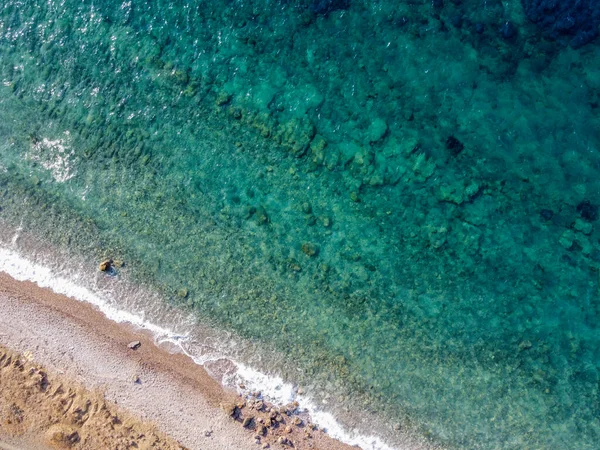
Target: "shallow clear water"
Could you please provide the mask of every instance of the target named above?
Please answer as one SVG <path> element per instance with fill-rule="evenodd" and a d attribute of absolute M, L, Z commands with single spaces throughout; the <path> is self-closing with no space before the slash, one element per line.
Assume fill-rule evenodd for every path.
<path fill-rule="evenodd" d="M 241 334 L 267 353 L 277 349 L 288 356 L 275 369 L 342 412 L 346 408 L 396 429 L 414 431 L 452 448 L 595 448 L 600 438 L 600 300 L 598 212 L 600 60 L 595 42 L 576 50 L 542 38 L 524 16 L 520 2 L 456 2 L 436 8 L 430 2 L 350 2 L 347 8 L 320 14 L 306 2 L 98 2 L 67 2 L 5 2 L 0 8 L 0 219 L 36 232 L 54 245 L 66 247 L 97 261 L 104 256 L 125 261 L 121 272 L 160 291 L 169 302 L 194 310 L 203 321 Z M 518 36 L 505 40 L 497 30 L 508 20 L 517 25 Z M 268 366 L 259 351 L 248 359 Z"/>

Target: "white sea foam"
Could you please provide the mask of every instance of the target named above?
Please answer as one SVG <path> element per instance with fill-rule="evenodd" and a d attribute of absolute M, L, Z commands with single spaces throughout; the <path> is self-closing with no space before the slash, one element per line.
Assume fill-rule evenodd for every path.
<path fill-rule="evenodd" d="M 260 391 L 263 396 L 272 402 L 281 405 L 289 404 L 294 401 L 298 402 L 300 410 L 307 411 L 313 423 L 326 430 L 328 435 L 350 445 L 356 445 L 365 450 L 395 450 L 376 436 L 366 436 L 359 433 L 346 430 L 335 418 L 332 414 L 325 411 L 314 403 L 309 397 L 298 395 L 292 384 L 284 382 L 279 376 L 270 376 L 237 362 L 237 371 L 234 375 L 238 386 L 241 382 L 248 391 Z"/>
<path fill-rule="evenodd" d="M 27 159 L 38 162 L 47 170 L 51 173 L 55 181 L 60 182 L 64 182 L 72 178 L 74 174 L 71 167 L 71 158 L 73 154 L 73 150 L 68 146 L 69 132 L 67 131 L 64 139 L 49 140 L 45 138 L 32 144 L 30 150 L 25 156 Z"/>
<path fill-rule="evenodd" d="M 101 294 L 97 294 L 86 288 L 81 286 L 70 280 L 59 275 L 54 274 L 50 268 L 30 261 L 22 257 L 15 251 L 0 247 L 0 271 L 4 272 L 19 281 L 31 281 L 44 288 L 48 288 L 57 293 L 95 305 L 108 319 L 121 323 L 126 322 L 150 331 L 160 338 L 176 335 L 171 331 L 156 325 L 144 319 L 144 317 L 114 307 Z"/>
<path fill-rule="evenodd" d="M 196 357 L 186 349 L 186 336 L 152 323 L 144 318 L 144 314 L 134 314 L 116 307 L 110 299 L 110 293 L 96 292 L 77 284 L 77 276 L 68 278 L 56 273 L 49 267 L 29 261 L 14 250 L 0 246 L 0 271 L 4 272 L 19 281 L 31 281 L 44 288 L 48 288 L 57 293 L 94 305 L 109 319 L 119 323 L 129 323 L 149 331 L 154 335 L 157 342 L 170 342 L 177 346 L 197 363 L 223 358 L 225 355 L 207 355 Z M 345 430 L 332 414 L 325 411 L 306 396 L 298 395 L 293 385 L 285 382 L 280 377 L 265 374 L 236 361 L 232 361 L 237 370 L 225 378 L 224 383 L 231 386 L 236 386 L 243 383 L 248 391 L 260 391 L 264 397 L 273 403 L 280 405 L 288 404 L 293 401 L 298 401 L 300 409 L 307 412 L 313 422 L 326 431 L 332 437 L 351 445 L 356 445 L 365 450 L 395 450 L 376 437 L 363 435 Z M 17 240 L 18 233 L 11 243 L 13 248 Z"/>

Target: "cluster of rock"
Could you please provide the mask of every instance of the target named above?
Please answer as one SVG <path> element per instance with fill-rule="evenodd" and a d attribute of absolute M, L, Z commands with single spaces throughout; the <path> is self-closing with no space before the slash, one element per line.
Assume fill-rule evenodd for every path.
<path fill-rule="evenodd" d="M 594 0 L 521 0 L 528 18 L 541 28 L 547 35 L 555 39 L 565 41 L 574 48 L 580 47 L 592 41 L 598 36 L 600 23 L 600 3 Z"/>
<path fill-rule="evenodd" d="M 278 408 L 264 400 L 260 392 L 253 392 L 242 398 L 238 402 L 221 404 L 222 408 L 228 416 L 238 422 L 246 429 L 253 432 L 255 443 L 266 449 L 275 443 L 285 447 L 291 447 L 299 449 L 305 448 L 312 448 L 314 444 L 310 442 L 314 438 L 314 433 L 320 431 L 318 426 L 305 421 L 300 417 L 297 402 L 293 402 L 288 405 Z"/>

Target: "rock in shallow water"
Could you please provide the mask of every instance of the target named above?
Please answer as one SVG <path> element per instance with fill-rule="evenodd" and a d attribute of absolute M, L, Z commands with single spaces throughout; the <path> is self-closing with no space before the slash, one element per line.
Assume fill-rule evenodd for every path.
<path fill-rule="evenodd" d="M 547 35 L 555 39 L 563 40 L 574 48 L 580 47 L 590 42 L 597 37 L 600 23 L 600 2 L 596 0 L 522 0 L 523 7 L 528 18 L 542 28 Z"/>
<path fill-rule="evenodd" d="M 112 260 L 108 259 L 104 259 L 99 265 L 99 270 L 105 272 L 109 271 L 111 269 L 112 265 Z"/>
<path fill-rule="evenodd" d="M 576 209 L 583 219 L 590 222 L 597 220 L 599 207 L 600 206 L 592 204 L 589 200 L 585 200 L 578 204 Z"/>
<path fill-rule="evenodd" d="M 315 244 L 308 242 L 302 244 L 302 251 L 307 255 L 311 257 L 313 257 L 317 256 L 319 252 L 319 248 Z"/>
<path fill-rule="evenodd" d="M 548 209 L 543 209 L 540 211 L 540 215 L 544 220 L 548 221 L 551 220 L 554 215 L 553 211 L 552 211 Z"/>
<path fill-rule="evenodd" d="M 326 15 L 333 11 L 347 9 L 350 4 L 350 0 L 312 0 L 310 6 L 310 10 L 314 13 L 318 15 Z"/>

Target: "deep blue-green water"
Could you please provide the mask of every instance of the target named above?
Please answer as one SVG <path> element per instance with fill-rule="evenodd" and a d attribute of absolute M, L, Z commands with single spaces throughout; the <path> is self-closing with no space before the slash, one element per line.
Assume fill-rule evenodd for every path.
<path fill-rule="evenodd" d="M 33 231 L 51 244 L 99 261 L 103 256 L 125 261 L 122 273 L 161 292 L 166 301 L 194 311 L 202 321 L 235 333 L 285 357 L 274 370 L 303 385 L 316 398 L 334 396 L 334 408 L 369 416 L 394 436 L 412 432 L 451 449 L 600 449 L 600 233 L 597 220 L 600 201 L 600 54 L 596 41 L 576 49 L 543 35 L 525 16 L 520 1 L 391 2 L 227 1 L 3 1 L 0 12 L 0 221 Z M 516 34 L 501 32 L 508 21 Z"/>

